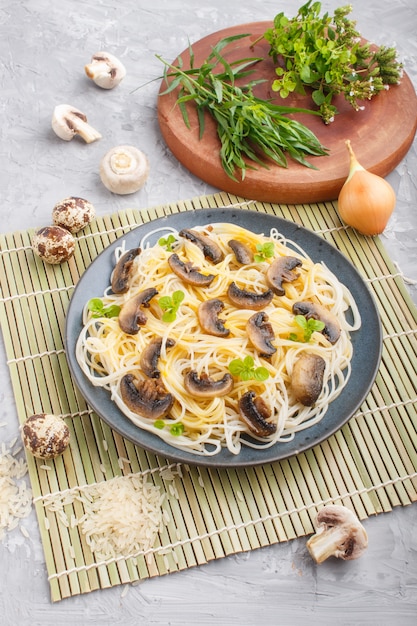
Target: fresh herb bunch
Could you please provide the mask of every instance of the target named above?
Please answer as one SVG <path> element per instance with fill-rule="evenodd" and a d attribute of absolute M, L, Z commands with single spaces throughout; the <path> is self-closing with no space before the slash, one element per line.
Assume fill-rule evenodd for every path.
<path fill-rule="evenodd" d="M 312 88 L 312 100 L 319 108 L 320 115 L 326 124 L 332 122 L 338 111 L 334 103 L 334 97 L 341 93 L 356 111 L 364 107 L 359 103 L 364 100 L 369 100 L 390 85 L 399 83 L 402 75 L 402 65 L 398 60 L 395 48 L 382 46 L 377 50 L 371 50 L 370 44 L 360 39 L 360 34 L 356 29 L 356 23 L 347 17 L 352 10 L 352 5 L 347 5 L 336 9 L 332 17 L 327 13 L 320 17 L 321 3 L 310 0 L 298 10 L 297 16 L 289 20 L 282 12 L 276 15 L 273 28 L 269 29 L 264 33 L 264 37 L 270 45 L 270 54 L 278 65 L 276 69 L 277 78 L 272 85 L 273 91 L 278 92 L 282 98 L 286 98 L 291 92 L 305 93 L 305 87 Z"/>
<path fill-rule="evenodd" d="M 220 53 L 226 45 L 247 35 L 241 34 L 220 40 L 200 67 L 194 67 L 194 55 L 190 45 L 190 69 L 183 69 L 183 62 L 180 56 L 176 67 L 157 56 L 165 65 L 164 77 L 169 87 L 160 95 L 167 94 L 180 87 L 177 103 L 180 108 L 186 126 L 190 129 L 190 125 L 186 103 L 192 101 L 196 104 L 201 139 L 205 128 L 204 114 L 207 110 L 216 122 L 218 135 L 221 143 L 220 154 L 222 167 L 231 179 L 236 180 L 236 170 L 240 171 L 241 180 L 243 180 L 247 169 L 256 169 L 252 162 L 264 167 L 268 167 L 265 157 L 270 159 L 280 166 L 287 167 L 286 153 L 294 160 L 308 167 L 314 167 L 305 159 L 306 155 L 313 156 L 326 155 L 327 151 L 312 132 L 304 125 L 293 119 L 289 118 L 284 114 L 300 112 L 316 113 L 302 108 L 278 106 L 254 96 L 253 88 L 262 81 L 251 81 L 243 86 L 237 86 L 236 81 L 249 75 L 252 70 L 246 69 L 262 59 L 258 58 L 248 58 L 229 63 Z"/>

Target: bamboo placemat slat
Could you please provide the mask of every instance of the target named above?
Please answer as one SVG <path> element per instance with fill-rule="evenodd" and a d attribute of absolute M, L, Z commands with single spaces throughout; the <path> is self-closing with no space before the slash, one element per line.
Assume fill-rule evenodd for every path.
<path fill-rule="evenodd" d="M 314 517 L 321 505 L 332 502 L 352 507 L 360 519 L 417 501 L 417 416 L 416 411 L 417 313 L 398 270 L 390 260 L 379 238 L 365 238 L 342 225 L 333 202 L 292 206 L 244 201 L 225 192 L 143 210 L 129 209 L 97 219 L 77 237 L 76 253 L 69 263 L 50 267 L 34 257 L 31 248 L 32 230 L 0 235 L 0 318 L 18 418 L 21 424 L 30 413 L 51 412 L 64 417 L 71 431 L 71 446 L 59 459 L 43 462 L 28 456 L 28 465 L 53 602 L 74 595 L 185 569 L 233 554 L 308 535 L 314 531 Z M 333 436 L 319 446 L 284 461 L 243 469 L 218 469 L 180 465 L 158 457 L 125 440 L 94 414 L 72 383 L 64 349 L 65 313 L 78 278 L 103 249 L 137 225 L 163 216 L 181 212 L 221 206 L 239 207 L 282 217 L 309 228 L 340 249 L 352 261 L 373 293 L 380 313 L 384 337 L 381 365 L 375 384 L 357 414 Z M 118 556 L 105 562 L 97 561 L 78 525 L 71 522 L 83 515 L 83 503 L 77 496 L 96 484 L 121 477 L 144 476 L 166 496 L 162 505 L 165 519 L 152 549 L 133 555 Z M 51 507 L 51 494 L 60 495 L 63 505 Z"/>

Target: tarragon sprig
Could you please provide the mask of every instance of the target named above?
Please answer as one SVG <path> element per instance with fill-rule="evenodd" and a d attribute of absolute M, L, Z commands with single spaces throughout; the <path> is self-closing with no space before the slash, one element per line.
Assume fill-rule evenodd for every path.
<path fill-rule="evenodd" d="M 246 78 L 252 71 L 248 69 L 262 59 L 257 57 L 243 59 L 229 63 L 221 52 L 226 45 L 247 35 L 241 34 L 221 39 L 200 67 L 194 67 L 194 55 L 190 45 L 190 67 L 184 70 L 182 57 L 178 57 L 178 65 L 171 64 L 158 57 L 165 65 L 164 77 L 168 88 L 160 94 L 165 95 L 179 88 L 177 101 L 185 124 L 191 128 L 186 103 L 192 102 L 196 105 L 201 139 L 205 129 L 205 112 L 209 113 L 216 122 L 218 136 L 221 144 L 220 155 L 222 166 L 229 177 L 237 181 L 236 172 L 240 171 L 240 177 L 243 181 L 247 169 L 256 169 L 256 165 L 268 168 L 268 159 L 283 167 L 287 167 L 287 155 L 304 166 L 315 168 L 306 160 L 306 156 L 326 155 L 327 151 L 312 132 L 303 124 L 285 115 L 299 112 L 315 114 L 315 112 L 301 108 L 279 106 L 256 97 L 253 92 L 253 88 L 262 81 L 251 81 L 242 86 L 237 84 L 238 79 Z"/>

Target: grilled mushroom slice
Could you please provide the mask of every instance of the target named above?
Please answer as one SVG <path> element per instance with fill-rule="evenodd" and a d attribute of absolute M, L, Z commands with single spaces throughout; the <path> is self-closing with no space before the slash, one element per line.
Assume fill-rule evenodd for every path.
<path fill-rule="evenodd" d="M 256 313 L 249 318 L 246 325 L 246 330 L 249 338 L 252 344 L 262 357 L 266 357 L 267 358 L 271 356 L 276 352 L 276 348 L 271 344 L 275 337 L 271 324 L 268 321 L 268 315 L 262 311 Z"/>
<path fill-rule="evenodd" d="M 150 378 L 160 378 L 160 371 L 158 368 L 158 362 L 160 355 L 163 342 L 163 338 L 159 337 L 156 337 L 149 343 L 141 353 L 140 358 L 140 366 L 143 372 Z M 165 343 L 167 348 L 173 347 L 176 342 L 172 339 L 168 338 Z"/>
<path fill-rule="evenodd" d="M 112 291 L 118 294 L 126 293 L 129 288 L 129 282 L 131 278 L 131 273 L 134 260 L 141 252 L 141 248 L 133 248 L 124 253 L 117 262 L 112 275 L 111 283 Z"/>
<path fill-rule="evenodd" d="M 149 302 L 159 292 L 154 288 L 147 288 L 127 301 L 122 308 L 118 320 L 120 328 L 127 334 L 134 335 L 138 333 L 140 329 L 140 326 L 146 325 L 147 318 L 143 311 L 142 312 L 141 307 L 149 307 Z"/>
<path fill-rule="evenodd" d="M 145 418 L 154 420 L 163 417 L 169 413 L 174 401 L 172 394 L 168 393 L 160 380 L 155 378 L 147 379 L 142 381 L 136 378 L 131 374 L 127 374 L 121 379 L 120 386 L 120 393 L 124 402 L 131 411 Z"/>
<path fill-rule="evenodd" d="M 304 352 L 294 364 L 291 379 L 291 385 L 295 398 L 305 406 L 312 406 L 317 400 L 323 387 L 323 382 L 325 367 L 325 361 L 320 355 L 312 353 Z"/>
<path fill-rule="evenodd" d="M 229 286 L 227 294 L 233 305 L 240 309 L 260 310 L 266 307 L 272 300 L 274 295 L 271 289 L 261 293 L 256 293 L 239 289 L 234 281 Z"/>
<path fill-rule="evenodd" d="M 252 433 L 259 437 L 267 437 L 276 432 L 277 425 L 266 420 L 270 417 L 270 411 L 265 402 L 261 397 L 256 395 L 253 391 L 247 391 L 241 398 L 238 405 L 240 414 L 243 419 Z"/>
<path fill-rule="evenodd" d="M 184 376 L 184 386 L 187 392 L 194 397 L 205 398 L 221 397 L 227 395 L 232 389 L 234 384 L 233 377 L 227 372 L 220 380 L 215 380 L 204 373 L 199 377 L 195 370 L 191 370 Z"/>
<path fill-rule="evenodd" d="M 179 235 L 187 239 L 196 245 L 203 253 L 205 258 L 209 259 L 212 263 L 216 264 L 223 260 L 224 256 L 222 251 L 218 244 L 208 237 L 200 233 L 193 230 L 187 229 L 182 229 L 179 233 Z"/>
<path fill-rule="evenodd" d="M 224 303 L 219 299 L 210 299 L 200 304 L 197 311 L 199 322 L 204 332 L 211 335 L 221 337 L 229 336 L 230 330 L 225 327 L 223 320 L 219 319 L 218 314 L 224 309 Z"/>
<path fill-rule="evenodd" d="M 243 265 L 247 265 L 253 262 L 253 255 L 251 250 L 249 246 L 238 240 L 233 239 L 228 242 L 229 246 L 233 252 L 236 260 L 239 264 Z"/>
<path fill-rule="evenodd" d="M 331 344 L 335 344 L 339 338 L 341 333 L 341 329 L 340 324 L 336 316 L 323 306 L 309 301 L 295 303 L 292 308 L 294 314 L 304 316 L 308 319 L 313 318 L 322 321 L 325 325 L 324 329 L 320 332 L 327 338 Z"/>
<path fill-rule="evenodd" d="M 289 256 L 284 256 L 276 259 L 273 262 L 269 267 L 266 273 L 266 281 L 268 285 L 278 296 L 285 296 L 285 291 L 283 287 L 283 282 L 291 282 L 297 279 L 299 275 L 294 269 L 302 265 L 301 260 L 295 257 Z"/>
<path fill-rule="evenodd" d="M 214 275 L 210 274 L 207 275 L 200 273 L 198 269 L 189 262 L 183 262 L 175 252 L 168 259 L 168 263 L 172 271 L 186 283 L 196 286 L 204 287 L 210 285 L 214 278 Z"/>
<path fill-rule="evenodd" d="M 271 302 L 274 295 L 272 289 L 269 289 L 261 293 L 255 293 L 251 291 L 247 291 L 238 287 L 235 282 L 231 282 L 227 291 L 227 295 L 234 306 L 240 309 L 250 309 L 254 311 L 259 311 L 267 306 Z"/>

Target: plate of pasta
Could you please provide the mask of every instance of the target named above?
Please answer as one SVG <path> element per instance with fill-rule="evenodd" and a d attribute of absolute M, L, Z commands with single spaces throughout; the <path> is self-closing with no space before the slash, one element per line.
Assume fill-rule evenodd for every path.
<path fill-rule="evenodd" d="M 316 234 L 292 222 L 271 215 L 243 209 L 214 208 L 169 215 L 137 227 L 104 250 L 84 272 L 71 298 L 66 321 L 66 352 L 72 377 L 90 407 L 115 431 L 142 448 L 179 462 L 220 467 L 250 466 L 285 459 L 313 447 L 340 429 L 356 412 L 371 389 L 379 367 L 382 347 L 381 325 L 374 299 L 357 270 L 341 252 Z"/>

